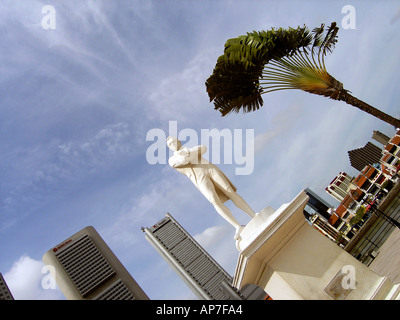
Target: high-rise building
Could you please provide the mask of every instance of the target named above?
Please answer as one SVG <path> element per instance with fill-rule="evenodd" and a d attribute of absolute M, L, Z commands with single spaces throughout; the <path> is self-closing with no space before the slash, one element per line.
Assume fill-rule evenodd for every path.
<path fill-rule="evenodd" d="M 398 172 L 400 168 L 400 131 L 398 131 L 393 137 L 389 139 L 383 150 L 383 155 L 381 160 L 382 168 L 383 173 L 390 178 Z"/>
<path fill-rule="evenodd" d="M 351 166 L 359 171 L 363 170 L 365 166 L 374 164 L 379 163 L 382 156 L 382 149 L 378 147 L 370 142 L 368 142 L 364 147 L 348 151 L 349 158 Z"/>
<path fill-rule="evenodd" d="M 54 267 L 55 275 L 55 279 L 57 284 L 67 299 L 80 300 L 131 300 L 135 299 L 142 300 L 148 300 L 149 298 L 136 282 L 93 227 L 89 226 L 81 230 L 45 253 L 43 260 L 45 264 Z"/>
<path fill-rule="evenodd" d="M 375 131 L 374 129 L 373 133 L 372 138 L 383 145 L 385 145 L 389 142 L 390 138 L 384 134 L 379 131 Z"/>
<path fill-rule="evenodd" d="M 11 292 L 8 287 L 6 282 L 5 282 L 4 278 L 0 272 L 0 300 L 14 300 L 13 296 L 11 293 Z"/>
<path fill-rule="evenodd" d="M 308 203 L 307 204 L 304 210 L 307 213 L 311 215 L 316 213 L 327 220 L 330 218 L 331 214 L 330 209 L 334 207 L 331 205 L 325 200 L 314 192 L 308 188 L 307 189 L 306 187 L 305 192 L 309 197 Z"/>
<path fill-rule="evenodd" d="M 331 195 L 333 197 L 340 202 L 342 202 L 344 198 L 348 195 L 349 188 L 353 178 L 344 172 L 340 172 L 339 175 L 334 178 L 331 182 L 326 189 L 327 193 Z"/>
<path fill-rule="evenodd" d="M 200 245 L 168 212 L 165 217 L 149 228 L 142 228 L 146 239 L 175 271 L 178 275 L 199 299 L 206 300 L 272 300 L 270 296 L 264 292 L 261 288 L 256 285 L 249 284 L 244 286 L 240 291 L 232 286 L 232 278 Z"/>
<path fill-rule="evenodd" d="M 229 299 L 222 291 L 225 286 L 230 286 L 232 282 L 232 278 L 193 238 L 169 213 L 164 218 L 149 228 L 141 228 L 145 233 L 145 238 L 160 254 L 170 265 L 199 299 L 210 300 L 224 300 Z"/>

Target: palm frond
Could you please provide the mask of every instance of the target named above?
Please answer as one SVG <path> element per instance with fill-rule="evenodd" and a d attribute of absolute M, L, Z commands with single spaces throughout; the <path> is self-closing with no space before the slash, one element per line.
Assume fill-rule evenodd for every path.
<path fill-rule="evenodd" d="M 260 85 L 260 79 L 262 79 L 262 72 L 266 64 L 272 60 L 276 60 L 288 55 L 293 55 L 301 49 L 310 45 L 312 37 L 308 29 L 304 26 L 296 29 L 290 28 L 287 30 L 281 28 L 258 32 L 254 31 L 238 37 L 226 40 L 224 54 L 218 58 L 217 63 L 212 74 L 206 81 L 206 86 L 210 101 L 214 101 L 214 106 L 223 116 L 232 111 L 237 112 L 241 110 L 245 112 L 254 111 L 258 109 L 264 104 L 261 96 L 263 89 Z"/>
<path fill-rule="evenodd" d="M 226 40 L 224 52 L 218 59 L 212 75 L 206 80 L 206 86 L 210 99 L 214 104 L 215 109 L 220 111 L 223 116 L 233 111 L 237 113 L 241 110 L 245 112 L 254 111 L 263 106 L 262 94 L 278 90 L 293 89 L 299 89 L 309 92 L 334 97 L 336 90 L 342 88 L 341 83 L 337 81 L 327 73 L 323 57 L 327 52 L 331 52 L 337 40 L 338 27 L 333 22 L 324 35 L 325 25 L 315 28 L 310 32 L 306 26 L 286 29 L 281 28 L 258 32 L 254 31 L 238 37 Z M 318 48 L 318 53 L 314 52 Z"/>
<path fill-rule="evenodd" d="M 206 81 L 206 86 L 211 102 L 213 101 L 215 109 L 220 111 L 223 116 L 233 112 L 243 111 L 247 112 L 254 111 L 263 106 L 262 94 L 281 90 L 298 89 L 348 103 L 396 127 L 400 127 L 400 120 L 389 115 L 350 95 L 340 82 L 333 78 L 326 70 L 324 58 L 326 54 L 332 52 L 337 42 L 337 34 L 339 29 L 334 21 L 326 30 L 324 23 L 319 27 L 313 29 L 311 33 L 306 27 L 283 29 L 282 28 L 259 32 L 255 31 L 226 41 L 224 54 L 218 58 L 217 62 L 212 74 Z"/>
<path fill-rule="evenodd" d="M 321 46 L 322 50 L 322 54 L 325 56 L 327 53 L 331 53 L 333 50 L 337 41 L 337 34 L 339 29 L 336 24 L 336 22 L 332 22 L 331 26 L 329 28 L 323 41 L 322 42 Z"/>

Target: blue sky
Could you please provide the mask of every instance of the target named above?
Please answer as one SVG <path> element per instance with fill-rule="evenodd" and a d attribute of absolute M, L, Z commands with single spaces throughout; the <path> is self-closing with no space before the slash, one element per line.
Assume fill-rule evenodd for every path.
<path fill-rule="evenodd" d="M 226 40 L 249 31 L 306 24 L 311 29 L 323 23 L 337 22 L 340 28 L 336 49 L 326 60 L 327 70 L 357 97 L 396 117 L 400 116 L 399 102 L 400 1 L 227 1 L 172 0 L 162 1 L 26 1 L 0 0 L 0 269 L 16 299 L 64 299 L 59 290 L 43 290 L 42 256 L 48 250 L 85 226 L 93 225 L 151 299 L 192 299 L 193 295 L 144 238 L 140 228 L 150 226 L 169 212 L 202 244 L 229 273 L 234 274 L 237 256 L 233 238 L 234 231 L 185 177 L 164 164 L 149 164 L 145 153 L 152 143 L 146 140 L 146 133 L 155 128 L 168 134 L 170 121 L 176 121 L 179 131 L 188 128 L 200 134 L 202 129 L 254 129 L 254 171 L 248 175 L 235 175 L 236 163 L 219 165 L 256 212 L 269 205 L 276 209 L 282 204 L 291 201 L 302 189 L 309 187 L 335 205 L 334 199 L 325 194 L 324 189 L 340 171 L 357 174 L 350 166 L 347 151 L 363 146 L 370 140 L 374 129 L 391 136 L 395 132 L 392 127 L 344 103 L 298 91 L 282 91 L 265 95 L 263 108 L 251 114 L 233 114 L 222 118 L 209 101 L 204 83 L 211 73 Z M 356 29 L 342 28 L 342 8 L 349 4 L 355 8 Z M 42 27 L 44 5 L 52 5 L 56 11 L 56 28 L 47 30 Z M 246 216 L 228 204 L 241 223 L 247 223 Z"/>

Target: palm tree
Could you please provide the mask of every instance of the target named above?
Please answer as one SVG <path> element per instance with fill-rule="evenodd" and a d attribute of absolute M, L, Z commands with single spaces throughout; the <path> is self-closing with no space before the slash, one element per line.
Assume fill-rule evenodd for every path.
<path fill-rule="evenodd" d="M 400 129 L 400 120 L 389 115 L 356 98 L 343 88 L 343 84 L 333 77 L 327 72 L 324 59 L 327 54 L 332 52 L 337 41 L 338 27 L 334 21 L 327 29 L 323 24 L 310 32 L 306 26 L 302 27 L 285 29 L 281 28 L 258 32 L 254 31 L 226 41 L 224 54 L 219 57 L 212 74 L 206 81 L 207 92 L 216 109 L 224 116 L 233 111 L 238 113 L 241 109 L 245 112 L 254 111 L 260 108 L 263 104 L 262 94 L 280 90 L 297 89 L 331 98 L 335 100 L 343 101 L 368 113 Z"/>

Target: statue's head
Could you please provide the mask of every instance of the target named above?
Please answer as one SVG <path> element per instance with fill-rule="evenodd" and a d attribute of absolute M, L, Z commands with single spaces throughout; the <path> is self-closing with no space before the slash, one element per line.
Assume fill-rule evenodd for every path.
<path fill-rule="evenodd" d="M 174 151 L 178 151 L 181 147 L 181 142 L 175 137 L 170 137 L 172 136 L 168 137 L 166 141 L 167 145 L 170 149 Z"/>

